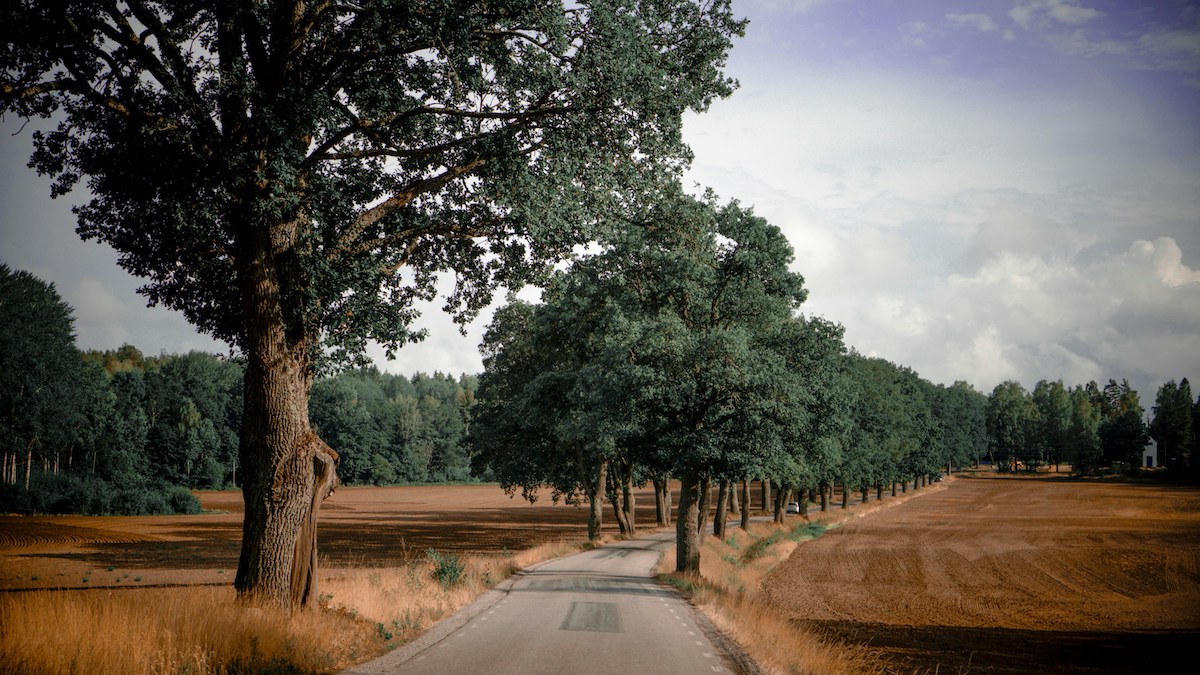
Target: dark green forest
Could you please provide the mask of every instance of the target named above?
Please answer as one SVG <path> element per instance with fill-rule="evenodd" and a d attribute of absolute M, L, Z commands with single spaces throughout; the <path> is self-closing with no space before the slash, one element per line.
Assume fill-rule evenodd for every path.
<path fill-rule="evenodd" d="M 479 375 L 394 375 L 368 367 L 321 378 L 314 383 L 308 410 L 313 426 L 340 455 L 339 476 L 350 486 L 492 480 L 533 496 L 541 486 L 563 499 L 617 503 L 626 488 L 677 477 L 687 438 L 667 457 L 650 453 L 671 430 L 654 428 L 655 439 L 622 435 L 611 419 L 633 420 L 641 411 L 745 391 L 718 392 L 718 383 L 734 381 L 729 369 L 700 384 L 679 378 L 637 400 L 628 386 L 614 392 L 611 386 L 654 381 L 654 371 L 624 372 L 616 362 L 563 347 L 588 336 L 563 332 L 596 330 L 620 338 L 611 325 L 565 320 L 564 286 L 541 305 L 514 304 L 500 310 L 486 340 L 485 406 L 478 405 Z M 761 434 L 770 402 L 741 399 L 737 405 L 754 415 L 734 422 L 705 461 L 719 469 L 705 477 L 715 486 L 732 478 L 769 478 L 779 488 L 821 490 L 835 484 L 863 491 L 988 461 L 1007 470 L 1065 464 L 1078 473 L 1137 468 L 1142 449 L 1152 436 L 1159 444 L 1159 461 L 1170 469 L 1185 469 L 1194 455 L 1200 409 L 1186 379 L 1159 387 L 1149 425 L 1138 394 L 1126 382 L 1070 386 L 1042 380 L 1031 393 L 1010 380 L 985 396 L 963 381 L 947 386 L 930 383 L 909 368 L 859 354 L 842 343 L 840 327 L 821 320 L 791 317 L 783 329 L 795 358 L 781 367 L 806 376 L 790 384 L 807 411 L 790 436 L 771 439 Z M 190 513 L 200 508 L 190 490 L 238 488 L 243 365 L 238 359 L 204 353 L 145 355 L 130 345 L 107 351 L 79 351 L 75 345 L 72 310 L 49 283 L 0 265 L 0 507 L 6 512 L 108 514 Z M 588 457 L 570 449 L 604 437 L 621 440 Z M 639 338 L 627 332 L 616 347 L 626 351 Z M 599 458 L 608 472 L 595 481 Z M 695 371 L 715 373 L 719 363 Z M 472 435 L 472 420 L 483 425 Z"/>
<path fill-rule="evenodd" d="M 0 508 L 8 512 L 108 514 L 187 513 L 200 509 L 190 490 L 239 487 L 238 455 L 244 366 L 240 360 L 199 352 L 146 356 L 130 345 L 107 351 L 78 351 L 74 343 L 72 310 L 50 285 L 28 274 L 0 267 L 0 378 L 6 384 L 0 397 Z M 407 376 L 384 374 L 371 367 L 317 380 L 310 399 L 310 417 L 317 430 L 341 455 L 339 473 L 347 484 L 390 484 L 473 480 L 465 441 L 476 378 L 439 374 Z"/>

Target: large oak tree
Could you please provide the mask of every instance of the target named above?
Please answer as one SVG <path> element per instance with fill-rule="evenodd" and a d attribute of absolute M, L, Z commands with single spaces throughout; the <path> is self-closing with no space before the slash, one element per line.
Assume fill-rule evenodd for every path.
<path fill-rule="evenodd" d="M 0 110 L 28 117 L 51 116 L 58 128 L 34 135 L 33 167 L 54 177 L 53 194 L 63 194 L 84 178 L 91 195 L 77 210 L 80 235 L 112 244 L 123 268 L 147 280 L 142 292 L 153 302 L 181 311 L 196 327 L 235 346 L 246 358 L 244 421 L 240 452 L 246 512 L 236 586 L 241 591 L 295 607 L 315 596 L 316 520 L 320 504 L 336 483 L 337 454 L 311 430 L 306 404 L 315 373 L 331 364 L 359 360 L 371 339 L 393 350 L 413 338 L 414 301 L 433 298 L 441 272 L 455 278 L 445 306 L 462 320 L 479 311 L 499 284 L 520 285 L 597 232 L 604 214 L 617 213 L 648 181 L 676 175 L 689 156 L 680 138 L 680 116 L 730 92 L 734 84 L 721 72 L 731 38 L 743 29 L 725 0 L 497 0 L 493 1 L 317 0 L 10 0 L 0 10 Z"/>

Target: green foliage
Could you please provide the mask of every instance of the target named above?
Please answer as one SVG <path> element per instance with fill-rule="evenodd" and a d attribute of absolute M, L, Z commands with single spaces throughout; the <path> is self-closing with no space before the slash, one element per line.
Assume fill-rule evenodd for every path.
<path fill-rule="evenodd" d="M 1190 382 L 1185 378 L 1177 384 L 1175 380 L 1171 380 L 1161 386 L 1157 393 L 1154 409 L 1154 418 L 1150 426 L 1150 434 L 1158 443 L 1159 462 L 1170 468 L 1184 468 L 1192 458 L 1191 451 L 1195 440 L 1193 436 L 1196 423 L 1193 419 L 1193 403 Z"/>
<path fill-rule="evenodd" d="M 439 373 L 428 375 L 418 373 L 411 378 L 381 373 L 373 368 L 347 372 L 315 382 L 309 405 L 310 417 L 315 428 L 340 455 L 339 474 L 347 484 L 382 484 L 463 481 L 473 480 L 465 438 L 474 403 L 474 378 L 465 376 L 458 378 Z"/>
<path fill-rule="evenodd" d="M 442 553 L 431 548 L 426 551 L 426 557 L 433 566 L 433 576 L 446 591 L 461 581 L 465 570 L 465 565 L 457 555 L 450 553 Z"/>
<path fill-rule="evenodd" d="M 1037 409 L 1031 397 L 1021 385 L 1014 381 L 1006 381 L 996 386 L 989 398 L 987 412 L 987 427 L 989 438 L 989 452 L 997 465 L 1008 465 L 1013 462 L 1037 462 L 1041 460 L 1040 448 L 1035 442 L 1039 422 Z"/>

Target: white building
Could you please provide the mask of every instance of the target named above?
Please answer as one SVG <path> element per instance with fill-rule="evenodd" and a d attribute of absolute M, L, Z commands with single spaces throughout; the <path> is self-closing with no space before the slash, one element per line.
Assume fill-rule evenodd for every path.
<path fill-rule="evenodd" d="M 1160 465 L 1157 456 L 1157 442 L 1152 437 L 1145 447 L 1142 454 L 1142 466 L 1145 468 L 1156 468 Z"/>

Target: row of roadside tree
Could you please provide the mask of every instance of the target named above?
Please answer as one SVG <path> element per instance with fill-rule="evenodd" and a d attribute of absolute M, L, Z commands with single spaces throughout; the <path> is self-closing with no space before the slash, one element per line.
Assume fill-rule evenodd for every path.
<path fill-rule="evenodd" d="M 621 527 L 633 530 L 631 487 L 652 482 L 661 488 L 696 465 L 695 483 L 729 495 L 743 478 L 769 479 L 780 501 L 790 490 L 824 496 L 835 483 L 846 492 L 886 486 L 984 460 L 1009 468 L 1065 463 L 1082 473 L 1118 463 L 1136 466 L 1150 434 L 1158 441 L 1161 464 L 1182 469 L 1194 454 L 1199 407 L 1186 379 L 1160 387 L 1149 426 L 1137 394 L 1126 382 L 1065 387 L 1061 382 L 1040 381 L 1031 393 L 1010 380 L 984 396 L 964 382 L 936 386 L 908 368 L 845 347 L 840 326 L 792 312 L 804 296 L 802 279 L 787 270 L 791 249 L 775 229 L 736 205 L 680 201 L 680 221 L 587 257 L 556 277 L 539 305 L 516 302 L 500 310 L 486 338 L 482 396 L 477 375 L 392 375 L 368 367 L 316 380 L 309 405 L 313 424 L 341 456 L 339 474 L 348 485 L 494 480 L 534 498 L 542 487 L 556 498 L 596 504 L 593 532 L 599 532 L 599 505 L 608 500 Z M 197 507 L 186 490 L 237 487 L 243 362 L 200 352 L 146 356 L 128 344 L 114 351 L 76 351 L 70 309 L 48 283 L 4 267 L 3 276 L 3 407 L 0 411 L 0 475 L 6 510 L 29 512 L 132 513 L 191 511 Z M 689 231 L 681 247 L 671 237 Z"/>

